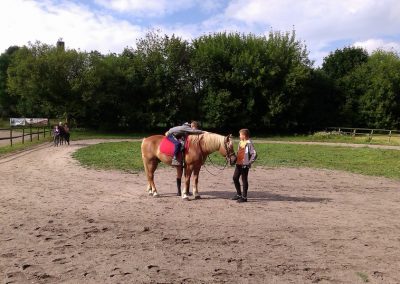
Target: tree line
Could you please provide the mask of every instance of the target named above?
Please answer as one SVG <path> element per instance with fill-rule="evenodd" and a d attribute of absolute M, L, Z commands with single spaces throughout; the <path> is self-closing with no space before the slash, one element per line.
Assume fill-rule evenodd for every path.
<path fill-rule="evenodd" d="M 262 133 L 274 131 L 311 131 L 336 126 L 400 129 L 400 57 L 396 52 L 377 50 L 369 55 L 363 48 L 347 47 L 334 51 L 324 58 L 322 66 L 314 68 L 305 44 L 296 39 L 295 31 L 282 33 L 272 31 L 266 36 L 224 32 L 200 36 L 189 42 L 178 37 L 165 35 L 152 31 L 138 41 L 135 48 L 126 47 L 121 54 L 112 53 L 104 55 L 97 51 L 85 52 L 73 49 L 66 49 L 38 42 L 21 47 L 13 46 L 0 55 L 0 116 L 4 118 L 13 117 L 61 117 L 80 127 L 145 131 L 167 127 L 191 120 L 198 120 L 208 129 L 235 129 L 246 127 Z"/>

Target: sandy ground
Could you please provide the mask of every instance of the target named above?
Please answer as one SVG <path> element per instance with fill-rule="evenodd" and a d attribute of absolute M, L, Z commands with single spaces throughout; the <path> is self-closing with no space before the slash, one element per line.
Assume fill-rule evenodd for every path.
<path fill-rule="evenodd" d="M 222 171 L 209 167 L 210 174 L 203 169 L 200 178 L 201 200 L 184 201 L 175 196 L 175 172 L 170 168 L 157 170 L 156 180 L 161 197 L 155 198 L 145 195 L 145 175 L 87 169 L 80 166 L 71 156 L 74 150 L 99 141 L 77 141 L 69 146 L 56 147 L 46 144 L 28 151 L 0 159 L 0 277 L 3 283 L 366 283 L 400 283 L 400 181 L 370 177 L 328 170 L 273 168 L 252 168 L 250 174 L 249 202 L 242 205 L 228 199 L 234 194 L 231 168 Z"/>

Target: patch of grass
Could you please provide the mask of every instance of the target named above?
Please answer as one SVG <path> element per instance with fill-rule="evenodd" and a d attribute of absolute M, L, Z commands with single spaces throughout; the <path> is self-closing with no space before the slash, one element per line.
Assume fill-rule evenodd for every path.
<path fill-rule="evenodd" d="M 76 159 L 83 165 L 98 169 L 113 169 L 131 172 L 134 172 L 143 170 L 143 163 L 141 157 L 140 142 L 109 142 L 107 143 L 102 143 L 82 148 L 75 152 L 72 156 Z"/>
<path fill-rule="evenodd" d="M 112 133 L 99 131 L 80 129 L 72 129 L 71 132 L 71 140 L 75 140 L 96 139 L 137 139 L 145 137 L 150 135 L 152 134 L 134 133 L 124 133 L 118 132 Z"/>
<path fill-rule="evenodd" d="M 366 283 L 369 282 L 368 276 L 366 274 L 361 272 L 359 272 L 355 273 L 362 279 L 362 281 Z"/>
<path fill-rule="evenodd" d="M 257 164 L 269 166 L 300 167 L 322 168 L 347 171 L 366 175 L 377 176 L 381 176 L 391 178 L 400 179 L 400 173 L 398 170 L 400 167 L 400 151 L 396 150 L 389 150 L 365 148 L 336 147 L 332 146 L 312 145 L 276 144 L 255 144 L 258 154 L 258 159 Z"/>
<path fill-rule="evenodd" d="M 387 145 L 400 146 L 400 135 L 393 135 L 390 140 L 388 135 L 375 135 L 370 139 L 366 136 L 357 136 L 353 137 L 349 135 L 293 135 L 291 136 L 275 136 L 265 137 L 259 136 L 251 138 L 255 141 L 259 140 L 276 141 L 301 142 L 322 142 L 339 143 L 362 144 Z"/>
<path fill-rule="evenodd" d="M 301 167 L 322 168 L 347 171 L 366 175 L 387 177 L 389 178 L 400 179 L 400 151 L 365 148 L 355 148 L 312 145 L 278 144 L 270 144 L 256 143 L 255 145 L 258 155 L 256 166 L 289 167 Z M 73 156 L 84 165 L 101 169 L 116 169 L 126 171 L 138 171 L 143 170 L 140 147 L 140 142 L 117 142 L 113 143 L 103 143 L 80 149 Z M 221 168 L 224 163 L 224 158 L 218 154 L 214 153 L 211 157 L 214 164 Z M 213 171 L 212 166 L 209 170 Z"/>
<path fill-rule="evenodd" d="M 0 119 L 0 128 L 9 128 L 10 126 L 10 121 L 7 119 Z"/>

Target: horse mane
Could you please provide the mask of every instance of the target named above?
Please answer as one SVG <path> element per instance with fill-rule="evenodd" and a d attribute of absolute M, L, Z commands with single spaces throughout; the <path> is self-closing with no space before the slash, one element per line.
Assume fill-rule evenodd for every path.
<path fill-rule="evenodd" d="M 196 144 L 200 142 L 202 140 L 203 142 L 202 147 L 204 152 L 210 153 L 215 151 L 219 149 L 221 145 L 223 145 L 225 137 L 221 135 L 214 133 L 209 132 L 205 132 L 205 133 L 198 135 L 191 135 L 190 139 L 191 143 L 195 143 Z"/>

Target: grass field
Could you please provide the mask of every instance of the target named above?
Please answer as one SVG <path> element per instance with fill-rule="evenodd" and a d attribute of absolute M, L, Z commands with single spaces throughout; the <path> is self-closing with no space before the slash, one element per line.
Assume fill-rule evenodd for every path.
<path fill-rule="evenodd" d="M 387 177 L 400 180 L 400 151 L 365 148 L 335 147 L 331 146 L 313 145 L 275 144 L 256 143 L 256 148 L 259 155 L 255 166 L 290 167 L 302 167 L 321 168 L 346 171 L 366 175 Z M 140 149 L 140 142 L 116 142 L 112 143 L 103 143 L 83 148 L 74 153 L 74 157 L 84 165 L 91 167 L 102 169 L 114 169 L 131 172 L 135 172 L 143 170 Z M 211 157 L 214 164 L 223 165 L 224 158 L 214 153 Z"/>

